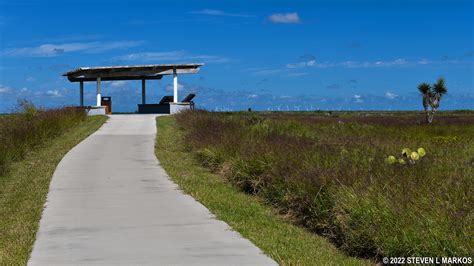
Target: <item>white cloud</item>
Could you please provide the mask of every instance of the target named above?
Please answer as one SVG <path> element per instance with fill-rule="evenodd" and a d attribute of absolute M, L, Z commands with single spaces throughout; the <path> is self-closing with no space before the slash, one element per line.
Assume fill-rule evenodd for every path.
<path fill-rule="evenodd" d="M 2 55 L 14 57 L 52 57 L 61 55 L 65 53 L 74 52 L 98 53 L 110 50 L 118 49 L 122 49 L 139 46 L 144 42 L 142 41 L 117 41 L 113 42 L 97 42 L 79 43 L 47 44 L 43 44 L 35 47 L 31 47 L 13 48 L 2 51 Z"/>
<path fill-rule="evenodd" d="M 118 60 L 131 61 L 142 61 L 147 60 L 152 61 L 169 60 L 173 60 L 177 58 L 181 58 L 185 55 L 183 51 L 172 51 L 170 52 L 151 52 L 137 53 L 133 53 L 126 55 L 116 57 L 114 58 Z"/>
<path fill-rule="evenodd" d="M 426 59 L 422 59 L 418 61 L 418 64 L 425 65 L 425 64 L 429 64 L 430 62 L 430 61 Z"/>
<path fill-rule="evenodd" d="M 273 23 L 293 24 L 297 24 L 301 22 L 300 18 L 297 12 L 292 12 L 294 13 L 279 13 L 273 14 L 267 18 Z"/>
<path fill-rule="evenodd" d="M 25 79 L 27 82 L 32 82 L 36 80 L 34 77 L 30 76 Z"/>
<path fill-rule="evenodd" d="M 189 56 L 185 57 L 185 59 L 198 60 L 201 62 L 214 63 L 222 63 L 230 61 L 231 60 L 225 57 L 210 55 L 196 55 L 194 56 Z"/>
<path fill-rule="evenodd" d="M 15 93 L 25 93 L 29 91 L 29 89 L 25 87 L 18 89 L 3 85 L 0 84 L 0 94 Z"/>
<path fill-rule="evenodd" d="M 308 60 L 310 61 L 294 63 L 290 63 L 285 66 L 288 68 L 300 68 L 307 67 L 316 66 L 316 60 Z"/>
<path fill-rule="evenodd" d="M 209 63 L 221 63 L 230 61 L 230 59 L 221 56 L 209 55 L 195 55 L 189 54 L 184 51 L 171 51 L 167 52 L 153 52 L 133 53 L 126 55 L 119 56 L 114 58 L 115 60 L 132 61 L 175 61 L 173 62 L 179 61 L 196 60 L 200 62 Z"/>
<path fill-rule="evenodd" d="M 391 65 L 404 65 L 408 62 L 404 59 L 397 59 L 391 62 L 386 63 L 386 64 Z"/>
<path fill-rule="evenodd" d="M 386 92 L 385 95 L 386 98 L 394 100 L 392 99 L 394 99 L 398 97 L 399 95 L 396 94 L 391 92 Z"/>
<path fill-rule="evenodd" d="M 173 91 L 174 89 L 174 88 L 172 84 L 168 84 L 165 89 L 168 91 Z M 183 84 L 182 86 L 182 84 L 178 83 L 178 90 L 183 90 L 185 88 Z"/>
<path fill-rule="evenodd" d="M 114 81 L 110 82 L 110 86 L 113 88 L 123 88 L 127 83 L 128 82 L 121 80 L 117 80 L 119 81 Z"/>
<path fill-rule="evenodd" d="M 131 81 L 119 80 L 115 80 L 117 81 L 108 81 L 104 83 L 104 87 L 105 85 L 110 91 L 117 92 L 122 92 L 129 91 L 138 92 L 136 89 L 137 85 L 135 84 L 131 84 Z"/>
<path fill-rule="evenodd" d="M 46 95 L 54 97 L 60 97 L 64 96 L 59 92 L 60 91 L 56 89 L 54 90 L 48 90 L 46 93 Z"/>
<path fill-rule="evenodd" d="M 252 94 L 248 95 L 248 98 L 258 98 L 258 95 L 256 94 Z"/>
<path fill-rule="evenodd" d="M 361 98 L 363 97 L 360 95 L 355 94 L 353 97 L 354 97 L 356 103 L 362 103 L 365 101 Z"/>
<path fill-rule="evenodd" d="M 415 65 L 418 63 L 416 62 L 408 62 L 407 60 L 403 59 L 394 59 L 396 60 L 386 61 L 377 61 L 373 62 L 365 61 L 345 61 L 340 63 L 336 63 L 335 66 L 340 66 L 348 68 L 363 68 L 384 67 L 400 66 L 407 65 Z"/>
<path fill-rule="evenodd" d="M 391 60 L 381 61 L 383 60 L 375 61 L 360 61 L 324 62 L 317 62 L 314 56 L 306 56 L 299 62 L 286 64 L 285 67 L 275 68 L 248 68 L 243 71 L 251 72 L 255 75 L 266 75 L 287 74 L 284 76 L 295 76 L 291 74 L 291 70 L 306 68 L 353 68 L 379 68 L 402 67 L 409 67 L 424 66 L 430 64 L 442 63 L 445 64 L 446 62 L 433 61 L 425 59 L 409 61 L 402 58 Z M 453 63 L 460 63 L 458 62 L 450 62 Z"/>
<path fill-rule="evenodd" d="M 431 64 L 432 62 L 425 59 L 418 61 L 408 61 L 405 59 L 394 59 L 396 60 L 382 61 L 354 61 L 332 62 L 316 62 L 316 60 L 311 60 L 303 62 L 294 63 L 290 63 L 285 66 L 288 68 L 301 68 L 305 67 L 326 68 L 340 67 L 347 68 L 366 68 L 389 67 L 412 66 Z"/>
<path fill-rule="evenodd" d="M 12 89 L 10 87 L 6 86 L 0 84 L 0 94 L 5 93 L 7 93 L 11 91 Z"/>
<path fill-rule="evenodd" d="M 215 16 L 219 16 L 238 17 L 256 17 L 253 15 L 243 14 L 233 13 L 229 13 L 221 10 L 209 9 L 203 9 L 205 10 L 193 11 L 192 11 L 188 13 L 195 14 L 199 14 Z"/>

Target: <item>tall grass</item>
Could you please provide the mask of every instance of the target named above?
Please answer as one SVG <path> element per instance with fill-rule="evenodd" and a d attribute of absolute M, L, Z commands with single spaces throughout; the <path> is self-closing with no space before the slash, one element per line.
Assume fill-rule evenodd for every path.
<path fill-rule="evenodd" d="M 29 102 L 23 101 L 19 103 L 18 113 L 8 115 L 0 116 L 0 175 L 4 173 L 11 162 L 21 160 L 26 154 L 37 146 L 41 144 L 46 140 L 54 138 L 61 135 L 66 130 L 79 122 L 84 121 L 86 117 L 85 111 L 79 108 L 68 107 L 57 109 L 39 109 Z"/>
<path fill-rule="evenodd" d="M 467 114 L 440 115 L 432 125 L 423 125 L 423 114 L 337 114 L 329 116 L 318 114 L 281 114 L 212 113 L 200 111 L 182 113 L 175 118 L 185 134 L 185 141 L 200 163 L 221 175 L 244 191 L 257 195 L 280 210 L 295 222 L 329 238 L 349 254 L 377 258 L 384 256 L 465 256 L 473 254 L 474 204 L 474 118 Z M 399 156 L 403 147 L 426 149 L 428 155 L 413 165 L 388 165 L 384 159 L 391 154 Z"/>

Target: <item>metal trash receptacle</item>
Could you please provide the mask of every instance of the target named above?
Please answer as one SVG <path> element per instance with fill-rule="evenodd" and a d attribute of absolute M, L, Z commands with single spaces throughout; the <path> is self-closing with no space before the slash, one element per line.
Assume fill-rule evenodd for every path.
<path fill-rule="evenodd" d="M 107 96 L 103 97 L 101 97 L 101 106 L 105 106 L 105 113 L 108 114 L 112 114 L 112 102 L 111 97 Z"/>

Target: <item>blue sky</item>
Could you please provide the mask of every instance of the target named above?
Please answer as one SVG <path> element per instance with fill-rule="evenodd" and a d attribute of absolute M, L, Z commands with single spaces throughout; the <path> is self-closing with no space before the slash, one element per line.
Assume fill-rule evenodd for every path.
<path fill-rule="evenodd" d="M 261 110 L 381 110 L 421 109 L 421 99 L 415 87 L 422 81 L 433 82 L 440 76 L 446 77 L 449 93 L 441 102 L 441 109 L 474 109 L 474 46 L 474 14 L 473 1 L 406 1 L 209 1 L 90 1 L 44 1 L 0 0 L 0 112 L 7 112 L 13 109 L 18 99 L 28 99 L 41 106 L 49 107 L 78 104 L 79 96 L 78 84 L 68 82 L 61 74 L 69 70 L 84 66 L 94 66 L 175 63 L 206 63 L 198 75 L 180 75 L 180 98 L 189 92 L 197 93 L 196 103 L 199 107 L 214 110 L 240 110 L 250 108 Z M 114 111 L 134 111 L 140 100 L 140 81 L 121 82 L 104 82 L 103 95 L 112 96 Z M 160 81 L 147 81 L 147 102 L 157 102 L 161 96 L 171 94 L 172 78 L 166 76 Z M 85 104 L 95 105 L 95 83 L 85 83 Z"/>

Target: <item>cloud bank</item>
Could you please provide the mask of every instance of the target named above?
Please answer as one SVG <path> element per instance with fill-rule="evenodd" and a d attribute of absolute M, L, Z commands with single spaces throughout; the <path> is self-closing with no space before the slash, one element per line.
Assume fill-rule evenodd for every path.
<path fill-rule="evenodd" d="M 214 16 L 218 16 L 237 17 L 244 17 L 242 18 L 256 17 L 253 15 L 244 14 L 234 13 L 229 13 L 221 10 L 209 9 L 205 9 L 201 10 L 188 12 L 191 14 L 197 14 Z"/>
<path fill-rule="evenodd" d="M 14 57 L 53 57 L 62 55 L 66 53 L 75 52 L 95 53 L 99 53 L 111 50 L 120 49 L 124 49 L 138 46 L 144 43 L 143 41 L 116 41 L 112 42 L 83 42 L 56 44 L 43 44 L 38 46 L 32 47 L 26 47 L 12 48 L 2 51 L 1 54 L 5 56 Z"/>
<path fill-rule="evenodd" d="M 167 52 L 153 52 L 133 53 L 125 55 L 115 57 L 114 60 L 125 61 L 139 61 L 143 62 L 152 61 L 175 61 L 173 62 L 180 61 L 197 61 L 205 63 L 223 63 L 231 61 L 227 57 L 212 55 L 206 55 L 204 54 L 200 55 L 196 55 L 190 54 L 184 51 L 171 51 Z"/>
<path fill-rule="evenodd" d="M 301 20 L 297 12 L 292 12 L 294 13 L 276 13 L 269 16 L 268 19 L 270 22 L 278 24 L 298 24 L 302 21 Z"/>

